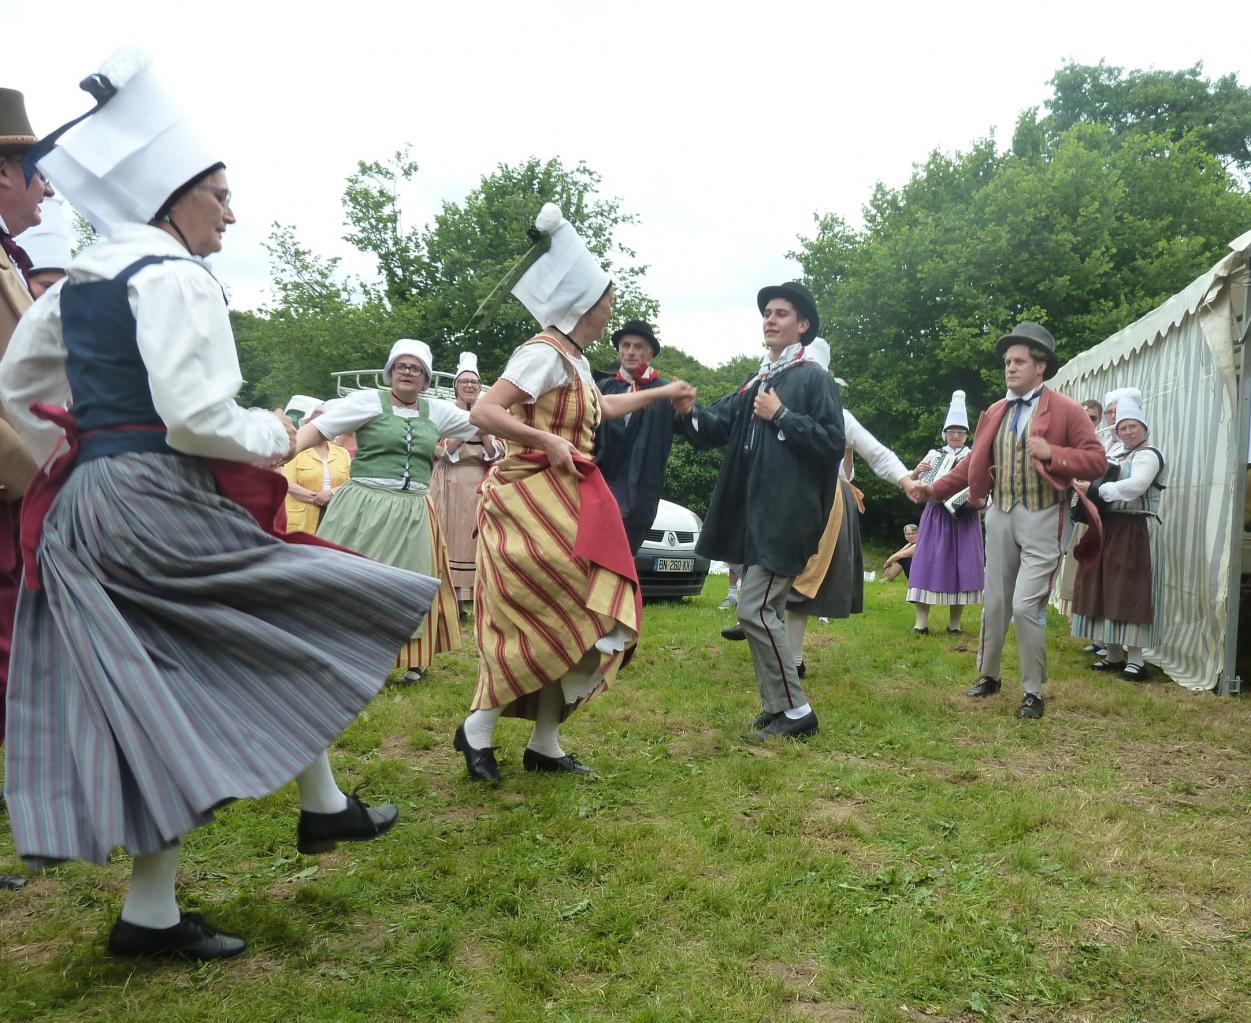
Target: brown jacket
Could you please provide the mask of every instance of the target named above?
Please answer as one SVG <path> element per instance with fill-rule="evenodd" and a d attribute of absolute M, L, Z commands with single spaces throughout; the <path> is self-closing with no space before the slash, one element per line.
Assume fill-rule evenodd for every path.
<path fill-rule="evenodd" d="M 1096 480 L 1108 470 L 1105 452 L 1082 405 L 1044 385 L 1030 423 L 1029 435 L 1044 438 L 1052 448 L 1050 461 L 1045 463 L 1033 458 L 1033 467 L 1058 492 L 1064 493 L 1072 489 L 1073 480 Z M 975 435 L 976 441 L 969 456 L 932 484 L 933 498 L 942 501 L 968 486 L 971 499 L 982 503 L 993 488 L 994 469 L 993 460 L 994 442 L 1009 406 L 1006 399 L 1000 399 L 980 415 Z M 1094 559 L 1101 544 L 1102 532 L 1097 513 L 1084 496 L 1079 494 L 1091 527 L 1075 553 L 1084 564 Z"/>
<path fill-rule="evenodd" d="M 0 407 L 0 500 L 13 501 L 21 497 L 37 470 L 36 464 Z M 32 304 L 30 293 L 20 272 L 11 262 L 5 252 L 0 248 L 0 358 L 2 358 L 21 314 Z"/>

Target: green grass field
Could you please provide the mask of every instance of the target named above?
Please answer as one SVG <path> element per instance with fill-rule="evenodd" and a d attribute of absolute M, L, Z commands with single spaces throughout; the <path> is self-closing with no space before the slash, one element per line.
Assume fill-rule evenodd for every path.
<path fill-rule="evenodd" d="M 695 600 L 647 606 L 643 646 L 614 689 L 568 722 L 563 743 L 600 772 L 594 782 L 522 774 L 527 724 L 503 719 L 497 734 L 505 783 L 493 789 L 469 783 L 449 740 L 468 703 L 475 667 L 470 633 L 465 650 L 442 659 L 421 687 L 385 689 L 331 753 L 343 784 L 368 783 L 367 799 L 399 803 L 403 820 L 388 837 L 313 859 L 295 853 L 295 787 L 223 810 L 216 823 L 189 836 L 179 878 L 184 905 L 251 940 L 244 959 L 204 966 L 111 963 L 102 952 L 129 873 L 123 856 L 105 870 L 72 864 L 37 878 L 21 893 L 0 892 L 0 1021 L 239 1021 L 831 1021 L 1061 1020 L 1244 1023 L 1251 1018 L 1251 824 L 1251 704 L 1189 693 L 1163 680 L 1145 686 L 1096 676 L 1052 613 L 1052 679 L 1042 722 L 1016 721 L 1020 690 L 1013 668 L 999 697 L 972 703 L 960 691 L 973 681 L 975 636 L 913 638 L 903 582 L 867 584 L 864 616 L 808 628 L 809 694 L 821 718 L 821 735 L 810 743 L 751 748 L 738 739 L 759 708 L 746 646 L 721 641 L 723 576 Z M 0 824 L 0 870 L 17 868 L 6 824 Z"/>

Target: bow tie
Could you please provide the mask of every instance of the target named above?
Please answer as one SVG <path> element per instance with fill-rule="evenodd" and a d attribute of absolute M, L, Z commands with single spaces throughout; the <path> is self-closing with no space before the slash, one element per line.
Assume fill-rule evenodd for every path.
<path fill-rule="evenodd" d="M 1018 422 L 1023 411 L 1031 408 L 1038 395 L 1034 395 L 1023 397 L 1015 397 L 1009 401 L 1009 405 L 1012 409 L 1012 414 L 1009 425 L 1010 430 L 1014 433 L 1018 433 Z"/>

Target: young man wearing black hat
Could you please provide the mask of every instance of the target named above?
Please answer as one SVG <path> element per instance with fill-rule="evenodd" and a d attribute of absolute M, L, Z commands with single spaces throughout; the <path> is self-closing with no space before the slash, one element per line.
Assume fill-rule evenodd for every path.
<path fill-rule="evenodd" d="M 21 163 L 22 154 L 37 141 L 25 112 L 23 95 L 14 89 L 0 88 L 0 353 L 2 357 L 19 319 L 32 302 L 27 275 L 31 268 L 30 259 L 12 237 L 40 223 L 40 202 L 54 193 L 38 171 L 27 178 Z M 0 744 L 4 736 L 4 702 L 12 627 L 21 575 L 21 560 L 18 553 L 18 529 L 21 495 L 35 474 L 36 464 L 0 410 Z M 0 888 L 19 888 L 26 883 L 20 876 L 0 873 Z"/>
<path fill-rule="evenodd" d="M 768 353 L 757 372 L 735 392 L 706 407 L 679 408 L 678 430 L 696 446 L 726 450 L 697 551 L 707 557 L 747 566 L 740 585 L 738 617 L 752 654 L 763 709 L 748 737 L 755 740 L 816 735 L 819 723 L 806 698 L 789 651 L 785 610 L 791 586 L 817 548 L 835 499 L 838 468 L 844 452 L 844 417 L 837 387 L 824 368 L 804 355 L 804 346 L 818 334 L 819 318 L 813 297 L 803 285 L 791 282 L 762 289 L 757 296 Z"/>
<path fill-rule="evenodd" d="M 631 552 L 636 551 L 654 520 L 661 495 L 665 467 L 672 445 L 674 429 L 674 411 L 668 402 L 657 402 L 638 412 L 600 423 L 597 435 L 596 463 L 618 502 Z M 611 335 L 619 356 L 617 372 L 596 375 L 596 381 L 603 395 L 628 393 L 664 386 L 667 382 L 649 365 L 661 348 L 650 325 L 640 320 L 630 320 Z"/>
<path fill-rule="evenodd" d="M 1054 337 L 1038 323 L 1022 323 L 998 341 L 997 352 L 1004 365 L 1007 394 L 981 414 L 975 435 L 979 441 L 968 458 L 931 485 L 919 487 L 914 500 L 945 500 L 968 485 L 973 506 L 982 508 L 988 495 L 994 498 L 986 517 L 986 566 L 984 604 L 978 651 L 979 681 L 965 694 L 977 699 L 1000 692 L 1000 661 L 1010 615 L 1015 621 L 1024 696 L 1016 716 L 1026 719 L 1043 717 L 1042 683 L 1046 681 L 1047 661 L 1042 615 L 1062 556 L 1069 499 L 1074 479 L 1098 479 L 1106 470 L 1106 457 L 1085 410 L 1075 401 L 1043 385 L 1059 370 Z M 1073 552 L 1085 564 L 1097 555 L 1101 538 L 1098 515 L 1083 494 L 1078 492 L 1092 526 Z"/>

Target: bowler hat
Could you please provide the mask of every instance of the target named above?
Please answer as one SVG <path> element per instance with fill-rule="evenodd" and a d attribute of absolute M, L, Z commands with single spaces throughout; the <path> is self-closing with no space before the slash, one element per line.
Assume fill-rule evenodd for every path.
<path fill-rule="evenodd" d="M 17 90 L 6 88 L 0 88 L 0 155 L 13 155 L 35 144 L 37 139 L 32 129 L 25 109 L 23 94 Z"/>
<path fill-rule="evenodd" d="M 640 320 L 629 320 L 621 328 L 613 332 L 611 339 L 614 347 L 619 348 L 621 340 L 624 336 L 631 335 L 641 337 L 648 341 L 652 349 L 653 357 L 659 354 L 661 346 L 656 338 L 652 329 L 647 322 Z"/>
<path fill-rule="evenodd" d="M 1045 355 L 1047 366 L 1044 379 L 1050 379 L 1058 372 L 1059 364 L 1055 349 L 1056 345 L 1054 338 L 1046 328 L 1039 324 L 1031 322 L 1024 322 L 1017 325 L 1012 332 L 999 338 L 996 348 L 997 354 L 1001 359 L 1008 348 L 1018 344 L 1025 344 L 1032 350 Z"/>
<path fill-rule="evenodd" d="M 800 318 L 808 321 L 809 327 L 801 336 L 800 340 L 805 345 L 818 335 L 819 327 L 819 317 L 814 299 L 806 287 L 797 282 L 792 281 L 778 285 L 768 286 L 760 290 L 757 298 L 759 311 L 763 314 L 768 302 L 775 298 L 782 298 L 790 302 L 795 308 Z"/>

